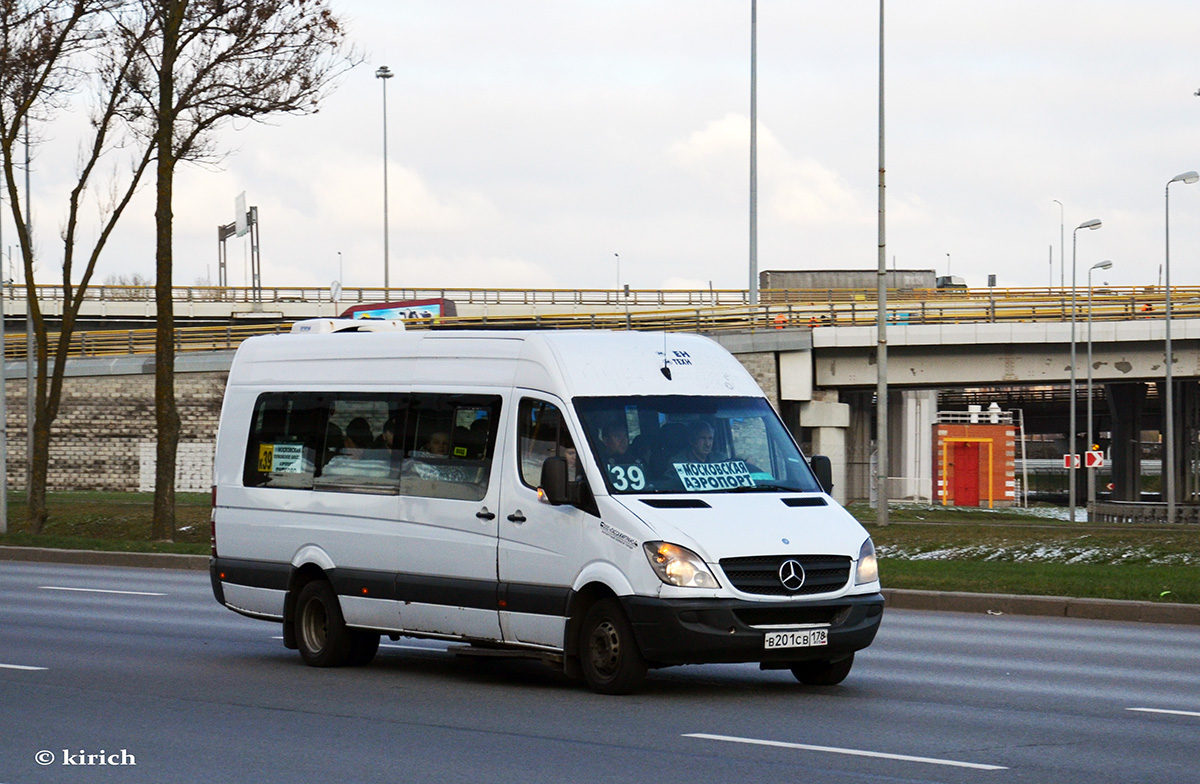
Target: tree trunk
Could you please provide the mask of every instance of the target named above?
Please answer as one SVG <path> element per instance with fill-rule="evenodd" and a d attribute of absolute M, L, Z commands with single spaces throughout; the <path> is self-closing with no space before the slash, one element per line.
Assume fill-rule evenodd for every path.
<path fill-rule="evenodd" d="M 181 424 L 176 405 L 174 384 L 175 352 L 173 301 L 173 228 L 172 219 L 173 176 L 175 167 L 174 74 L 179 42 L 178 35 L 186 0 L 165 0 L 160 7 L 163 36 L 162 62 L 159 74 L 157 118 L 155 131 L 156 165 L 156 362 L 155 407 L 157 432 L 155 490 L 152 529 L 152 540 L 173 540 L 175 535 L 175 488 L 176 456 Z"/>
<path fill-rule="evenodd" d="M 33 448 L 32 473 L 28 479 L 28 499 L 27 518 L 31 533 L 38 535 L 42 533 L 48 517 L 47 501 L 47 489 L 50 428 L 43 413 L 43 406 L 38 405 L 32 430 Z"/>
<path fill-rule="evenodd" d="M 155 487 L 152 533 L 153 540 L 173 540 L 175 533 L 175 490 L 176 456 L 181 424 L 176 405 L 174 384 L 175 350 L 172 286 L 172 224 L 171 201 L 173 169 L 160 147 L 158 167 L 156 222 L 157 243 L 156 252 L 156 359 L 155 408 L 157 433 Z"/>

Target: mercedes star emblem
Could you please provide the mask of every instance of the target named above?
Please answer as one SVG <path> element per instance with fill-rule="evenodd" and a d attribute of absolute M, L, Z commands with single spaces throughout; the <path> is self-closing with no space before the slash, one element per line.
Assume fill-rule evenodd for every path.
<path fill-rule="evenodd" d="M 788 559 L 781 564 L 778 574 L 781 582 L 787 590 L 794 593 L 802 587 L 805 581 L 805 572 L 801 563 L 794 559 Z"/>

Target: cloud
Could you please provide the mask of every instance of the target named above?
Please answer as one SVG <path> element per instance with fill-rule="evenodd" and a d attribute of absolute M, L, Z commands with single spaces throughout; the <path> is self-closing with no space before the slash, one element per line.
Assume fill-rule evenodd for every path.
<path fill-rule="evenodd" d="M 769 217 L 783 224 L 822 225 L 834 222 L 861 223 L 868 217 L 852 190 L 842 177 L 813 158 L 794 156 L 769 129 L 760 122 L 757 137 L 757 159 L 760 209 Z M 743 115 L 730 113 L 670 146 L 667 155 L 676 166 L 707 184 L 735 189 L 739 199 L 746 191 L 749 167 L 749 119 Z"/>

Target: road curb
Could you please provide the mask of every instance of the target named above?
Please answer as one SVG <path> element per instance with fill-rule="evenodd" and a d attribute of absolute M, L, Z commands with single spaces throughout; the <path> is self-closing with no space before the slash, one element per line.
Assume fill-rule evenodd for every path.
<path fill-rule="evenodd" d="M 1042 616 L 1131 622 L 1200 625 L 1200 605 L 1062 597 L 927 591 L 900 589 L 884 589 L 883 594 L 888 608 L 976 613 L 980 614 Z M 209 557 L 202 555 L 97 551 L 0 546 L 0 560 L 200 571 L 208 570 Z"/>
<path fill-rule="evenodd" d="M 110 566 L 146 568 L 163 568 L 204 571 L 208 569 L 209 556 L 178 554 L 76 550 L 45 548 L 0 546 L 0 560 Z"/>
<path fill-rule="evenodd" d="M 885 606 L 898 609 L 935 610 L 974 613 L 1025 615 L 1134 622 L 1200 625 L 1200 605 L 1048 596 L 1030 596 L 1003 594 L 986 594 L 890 589 L 884 589 Z"/>

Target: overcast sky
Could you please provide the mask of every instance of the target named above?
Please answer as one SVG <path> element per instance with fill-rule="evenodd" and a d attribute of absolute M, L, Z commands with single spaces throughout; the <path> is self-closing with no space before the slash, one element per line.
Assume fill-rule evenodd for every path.
<path fill-rule="evenodd" d="M 335 3 L 366 61 L 343 78 L 318 115 L 226 128 L 220 140 L 231 153 L 220 169 L 183 167 L 176 185 L 176 285 L 217 278 L 217 225 L 232 222 L 238 193 L 259 209 L 264 286 L 328 285 L 341 274 L 346 286 L 383 284 L 383 87 L 374 70 L 385 63 L 396 75 L 387 83 L 391 284 L 412 287 L 614 288 L 618 282 L 636 288 L 747 287 L 751 0 L 342 0 Z M 1200 4 L 1192 0 L 1014 0 L 986 3 L 957 0 L 892 0 L 886 13 L 887 258 L 900 269 L 934 269 L 982 287 L 994 272 L 1000 286 L 1058 286 L 1061 200 L 1070 286 L 1072 228 L 1100 217 L 1103 229 L 1078 233 L 1078 276 L 1084 286 L 1090 264 L 1110 258 L 1115 267 L 1094 277 L 1118 286 L 1157 284 L 1164 255 L 1164 186 L 1171 177 L 1200 165 Z M 758 0 L 759 269 L 873 269 L 877 263 L 878 3 L 873 0 Z M 54 282 L 62 253 L 58 237 L 76 143 L 67 117 L 55 123 L 34 164 L 33 181 L 40 282 Z M 146 186 L 102 260 L 99 275 L 153 272 L 152 188 Z M 1172 283 L 1200 285 L 1200 185 L 1171 187 Z M 247 240 L 229 241 L 230 283 L 246 283 Z M 4 245 L 14 240 L 10 216 L 4 215 Z"/>

